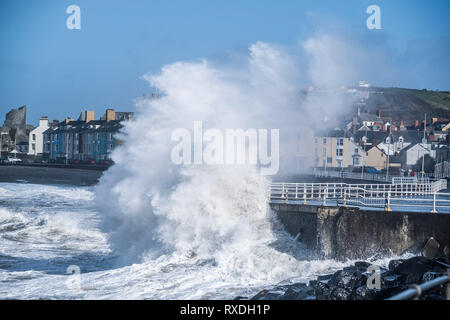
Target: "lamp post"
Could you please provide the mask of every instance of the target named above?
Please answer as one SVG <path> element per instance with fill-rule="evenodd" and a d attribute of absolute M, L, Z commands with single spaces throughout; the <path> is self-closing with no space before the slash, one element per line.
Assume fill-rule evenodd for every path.
<path fill-rule="evenodd" d="M 426 112 L 425 114 L 424 127 L 422 143 L 422 147 L 427 151 L 429 151 L 425 148 L 426 138 Z M 422 173 L 422 178 L 424 178 L 424 159 L 425 153 L 424 151 L 422 158 L 422 168 L 421 175 Z"/>
<path fill-rule="evenodd" d="M 365 139 L 363 140 L 364 144 L 364 152 L 363 156 L 366 156 L 367 158 L 366 153 L 366 149 L 367 133 L 367 129 L 368 129 L 366 125 L 365 135 Z M 365 160 L 363 157 L 363 163 L 361 173 L 361 179 L 363 179 L 364 175 Z"/>

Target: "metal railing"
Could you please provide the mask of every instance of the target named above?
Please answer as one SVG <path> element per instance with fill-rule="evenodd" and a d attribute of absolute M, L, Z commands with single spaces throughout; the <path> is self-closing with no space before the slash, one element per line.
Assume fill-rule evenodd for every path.
<path fill-rule="evenodd" d="M 437 178 L 450 178 L 450 162 L 446 161 L 442 161 L 444 162 L 438 163 L 435 166 L 434 176 Z"/>
<path fill-rule="evenodd" d="M 314 172 L 314 176 L 317 177 L 330 177 L 346 179 L 351 179 L 368 180 L 384 182 L 389 182 L 390 180 L 393 176 L 386 176 L 386 174 L 368 173 L 363 173 L 363 174 L 355 172 L 351 172 L 331 170 L 319 170 L 315 169 Z"/>
<path fill-rule="evenodd" d="M 414 177 L 393 175 L 388 175 L 381 173 L 369 173 L 353 172 L 330 170 L 324 170 L 315 168 L 314 171 L 314 176 L 323 178 L 330 177 L 346 179 L 365 180 L 377 181 L 382 182 L 390 182 L 394 180 L 403 180 L 401 179 L 413 181 L 415 182 L 419 180 L 431 180 L 432 174 L 426 173 L 422 176 L 418 177 Z"/>
<path fill-rule="evenodd" d="M 450 212 L 450 193 L 439 192 L 447 187 L 446 179 L 427 183 L 374 184 L 319 183 L 272 183 L 270 193 L 270 202 L 276 202 L 329 205 L 383 208 L 388 211 L 397 208 L 404 210 L 411 209 L 418 209 L 429 210 L 434 213 L 438 212 Z"/>
<path fill-rule="evenodd" d="M 446 300 L 450 300 L 450 269 L 446 272 L 449 274 L 434 279 L 426 282 L 419 285 L 414 285 L 410 288 L 390 298 L 385 300 L 401 300 L 414 299 L 418 299 L 421 295 L 424 292 L 442 285 L 446 284 Z"/>

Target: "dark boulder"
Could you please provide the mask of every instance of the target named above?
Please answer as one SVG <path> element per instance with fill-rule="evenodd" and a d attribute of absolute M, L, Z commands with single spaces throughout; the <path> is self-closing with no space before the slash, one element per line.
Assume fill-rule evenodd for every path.
<path fill-rule="evenodd" d="M 310 281 L 309 285 L 314 289 L 314 296 L 315 294 L 317 300 L 328 300 L 330 296 L 331 292 L 330 287 L 325 283 L 321 281 L 313 280 L 314 281 Z"/>
<path fill-rule="evenodd" d="M 327 282 L 333 277 L 333 274 L 330 274 L 326 275 L 322 275 L 317 277 L 318 282 L 319 281 L 322 281 L 326 283 Z"/>
<path fill-rule="evenodd" d="M 414 257 L 407 260 L 400 264 L 391 271 L 395 274 L 398 274 L 406 276 L 405 280 L 405 284 L 414 284 L 418 282 L 422 279 L 423 274 L 431 270 L 433 265 L 433 261 L 425 257 Z"/>
<path fill-rule="evenodd" d="M 263 290 L 261 291 L 249 300 L 275 300 L 279 298 L 280 297 L 280 293 L 267 290 Z"/>
<path fill-rule="evenodd" d="M 395 274 L 388 272 L 381 274 L 381 288 L 395 287 L 401 285 L 405 282 L 406 277 L 405 275 L 401 275 Z"/>
<path fill-rule="evenodd" d="M 329 281 L 328 284 L 331 287 L 337 287 L 344 288 L 350 291 L 359 287 L 366 284 L 367 277 L 355 268 L 344 268 L 343 270 L 337 271 Z"/>
<path fill-rule="evenodd" d="M 430 271 L 423 274 L 422 281 L 420 282 L 425 282 L 433 280 L 436 278 L 440 277 L 446 274 L 444 273 Z"/>
<path fill-rule="evenodd" d="M 335 287 L 332 291 L 329 298 L 331 300 L 348 300 L 353 299 L 353 292 L 345 288 L 339 287 Z"/>
<path fill-rule="evenodd" d="M 279 297 L 280 300 L 296 300 L 300 292 L 301 293 L 307 286 L 307 285 L 303 283 L 299 283 L 291 285 L 287 288 L 287 289 L 284 294 Z"/>
<path fill-rule="evenodd" d="M 314 297 L 315 292 L 313 288 L 309 287 L 305 287 L 299 292 L 296 298 L 296 300 L 302 300 L 307 298 L 311 298 Z"/>
<path fill-rule="evenodd" d="M 372 300 L 377 299 L 377 298 L 379 294 L 380 290 L 376 289 L 370 289 L 365 285 L 363 285 L 355 290 L 354 293 L 354 299 L 357 300 Z"/>
<path fill-rule="evenodd" d="M 390 261 L 388 266 L 389 270 L 393 270 L 398 266 L 402 264 L 405 260 L 403 259 L 395 259 Z"/>
<path fill-rule="evenodd" d="M 364 272 L 368 271 L 367 270 L 371 265 L 370 263 L 362 261 L 356 261 L 354 265 L 358 271 Z"/>
<path fill-rule="evenodd" d="M 435 258 L 437 253 L 438 253 L 440 246 L 440 244 L 432 237 L 430 238 L 429 238 L 424 247 L 422 251 L 422 255 L 427 258 L 431 259 Z"/>

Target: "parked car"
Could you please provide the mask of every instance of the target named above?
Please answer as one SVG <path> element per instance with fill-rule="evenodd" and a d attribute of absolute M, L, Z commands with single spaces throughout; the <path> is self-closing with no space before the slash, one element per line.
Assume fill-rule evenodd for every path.
<path fill-rule="evenodd" d="M 22 160 L 18 158 L 14 158 L 10 156 L 7 157 L 2 159 L 1 163 L 6 164 L 10 164 L 21 163 L 22 161 Z"/>
<path fill-rule="evenodd" d="M 111 165 L 114 163 L 110 160 L 105 159 L 103 160 L 99 160 L 98 159 L 97 164 L 102 165 Z"/>
<path fill-rule="evenodd" d="M 37 164 L 44 164 L 49 163 L 49 159 L 37 157 L 34 159 L 34 163 Z"/>
<path fill-rule="evenodd" d="M 84 164 L 96 164 L 96 161 L 93 159 L 84 159 L 86 160 L 82 160 L 81 163 Z"/>
<path fill-rule="evenodd" d="M 382 173 L 379 170 L 373 167 L 365 167 L 364 169 L 366 173 L 373 173 L 377 174 Z"/>

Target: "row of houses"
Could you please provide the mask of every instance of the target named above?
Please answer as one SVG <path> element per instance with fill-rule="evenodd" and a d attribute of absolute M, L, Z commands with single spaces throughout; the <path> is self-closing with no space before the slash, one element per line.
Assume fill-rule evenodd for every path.
<path fill-rule="evenodd" d="M 123 121 L 133 118 L 133 112 L 117 112 L 113 109 L 107 109 L 104 115 L 96 121 L 94 111 L 88 111 L 82 112 L 77 120 L 71 118 L 67 118 L 63 121 L 54 121 L 50 123 L 47 117 L 41 117 L 39 126 L 30 132 L 29 139 L 29 155 L 41 156 L 57 162 L 82 161 L 108 161 L 112 152 L 116 146 L 122 144 L 121 140 L 117 138 L 117 134 L 123 125 Z"/>
<path fill-rule="evenodd" d="M 397 131 L 393 132 L 375 131 L 357 131 L 354 135 L 351 131 L 341 130 L 333 130 L 328 132 L 316 133 L 313 139 L 312 166 L 318 168 L 353 168 L 370 167 L 380 170 L 391 168 L 398 170 L 413 170 L 420 159 L 427 156 L 435 162 L 449 161 L 450 153 L 449 135 L 447 130 L 444 140 L 435 140 L 431 133 L 426 133 L 424 139 L 423 132 L 417 131 Z"/>

